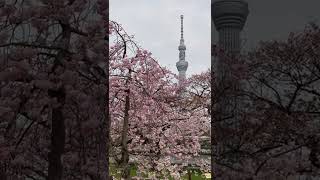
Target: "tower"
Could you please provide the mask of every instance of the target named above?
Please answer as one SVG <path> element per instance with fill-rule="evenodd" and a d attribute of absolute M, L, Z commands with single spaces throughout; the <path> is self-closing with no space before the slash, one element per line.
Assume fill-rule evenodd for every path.
<path fill-rule="evenodd" d="M 248 7 L 248 3 L 243 0 L 218 0 L 213 3 L 212 8 L 212 18 L 214 22 L 215 27 L 219 34 L 219 46 L 225 50 L 231 53 L 240 53 L 240 33 L 242 30 L 246 21 L 247 17 L 249 13 Z"/>
<path fill-rule="evenodd" d="M 188 63 L 189 62 L 185 61 L 185 55 L 186 47 L 184 43 L 183 30 L 183 15 L 180 16 L 181 20 L 181 32 L 180 45 L 178 46 L 179 54 L 179 60 L 176 64 L 177 69 L 179 73 L 179 81 L 182 80 L 184 80 L 186 77 L 186 72 L 188 67 Z"/>
<path fill-rule="evenodd" d="M 249 13 L 248 7 L 248 3 L 243 0 L 218 0 L 212 3 L 212 18 L 214 22 L 215 27 L 218 32 L 219 36 L 218 44 L 219 48 L 223 49 L 229 56 L 220 57 L 215 60 L 216 81 L 217 85 L 221 91 L 221 94 L 217 109 L 222 119 L 230 126 L 236 126 L 236 112 L 238 107 L 237 99 L 231 94 L 240 88 L 239 82 L 233 78 L 230 66 L 234 61 L 233 57 L 240 53 L 240 34 L 245 24 L 247 17 Z"/>
<path fill-rule="evenodd" d="M 213 22 L 218 33 L 218 47 L 224 50 L 228 56 L 221 56 L 215 60 L 214 67 L 216 78 L 217 90 L 216 94 L 220 94 L 217 98 L 216 112 L 215 119 L 211 126 L 216 128 L 211 130 L 215 132 L 215 137 L 211 137 L 212 141 L 217 141 L 216 146 L 211 148 L 213 157 L 220 157 L 224 154 L 230 154 L 230 155 L 223 157 L 222 163 L 227 164 L 235 169 L 239 168 L 241 164 L 237 153 L 230 153 L 234 147 L 238 147 L 240 141 L 236 134 L 226 134 L 226 132 L 235 132 L 238 128 L 239 120 L 237 115 L 239 111 L 239 100 L 235 92 L 240 88 L 240 84 L 232 75 L 230 64 L 234 62 L 236 55 L 240 53 L 240 34 L 245 24 L 249 12 L 248 7 L 248 3 L 243 0 L 217 0 L 212 3 L 211 13 Z M 212 158 L 211 162 L 216 165 L 211 167 L 219 167 Z M 216 172 L 222 173 L 221 171 L 212 169 L 212 172 Z M 225 172 L 225 174 L 232 174 L 236 172 Z M 217 174 L 215 179 L 219 179 Z"/>

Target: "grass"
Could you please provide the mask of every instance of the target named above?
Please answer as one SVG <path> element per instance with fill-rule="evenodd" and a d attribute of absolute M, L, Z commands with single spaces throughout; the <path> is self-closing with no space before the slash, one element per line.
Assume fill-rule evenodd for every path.
<path fill-rule="evenodd" d="M 202 172 L 199 170 L 190 170 L 191 172 L 191 179 L 194 180 L 209 180 L 204 177 Z M 111 175 L 115 177 L 117 180 L 121 178 L 121 171 L 120 169 L 115 167 L 114 165 L 110 164 L 110 171 Z M 131 168 L 130 172 L 130 176 L 132 177 L 137 176 L 137 167 L 133 165 Z M 182 177 L 182 180 L 188 180 L 188 174 L 186 174 L 186 175 Z M 149 175 L 145 174 L 141 176 L 148 179 L 148 176 Z M 169 177 L 170 180 L 174 180 L 174 179 Z"/>

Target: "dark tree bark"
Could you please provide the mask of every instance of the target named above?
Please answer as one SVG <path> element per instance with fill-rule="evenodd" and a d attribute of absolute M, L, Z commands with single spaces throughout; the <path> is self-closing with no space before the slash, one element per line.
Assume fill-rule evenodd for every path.
<path fill-rule="evenodd" d="M 48 92 L 49 96 L 53 98 L 57 98 L 59 106 L 55 108 L 53 108 L 52 113 L 52 119 L 51 140 L 51 144 L 50 151 L 48 155 L 49 166 L 48 167 L 48 180 L 62 180 L 63 170 L 63 165 L 61 161 L 61 157 L 64 151 L 65 141 L 65 120 L 62 111 L 64 107 L 65 101 L 65 92 L 64 87 L 60 87 L 57 91 L 52 91 L 52 90 Z M 55 65 L 59 66 L 63 60 L 67 57 L 66 51 L 63 50 L 69 50 L 69 46 L 71 35 L 70 27 L 66 24 L 60 23 L 62 28 L 62 38 L 61 40 L 62 50 L 59 52 L 55 61 Z"/>
<path fill-rule="evenodd" d="M 60 108 L 55 108 L 54 110 L 53 108 L 52 122 L 51 143 L 51 150 L 49 153 L 49 161 L 48 176 L 48 180 L 61 180 L 62 178 L 63 168 L 61 160 L 61 156 L 62 156 L 64 150 L 65 140 L 65 130 L 64 119 Z"/>
<path fill-rule="evenodd" d="M 130 101 L 130 91 L 128 88 L 127 92 L 127 96 L 125 98 L 125 113 L 123 125 L 122 134 L 122 162 L 124 166 L 123 173 L 123 175 L 122 175 L 124 179 L 130 179 L 130 165 L 128 164 L 129 160 L 129 155 L 127 142 L 128 140 L 129 119 Z"/>
<path fill-rule="evenodd" d="M 62 110 L 65 99 L 65 94 L 64 89 L 62 89 L 62 88 L 57 91 L 51 91 L 50 90 L 49 95 L 57 98 L 59 103 L 61 103 L 61 106 L 57 107 L 52 110 L 52 119 L 51 140 L 51 144 L 50 151 L 48 155 L 49 164 L 48 171 L 48 180 L 61 180 L 62 178 L 63 170 L 63 166 L 61 161 L 61 157 L 64 151 L 65 141 L 65 124 L 63 115 Z"/>

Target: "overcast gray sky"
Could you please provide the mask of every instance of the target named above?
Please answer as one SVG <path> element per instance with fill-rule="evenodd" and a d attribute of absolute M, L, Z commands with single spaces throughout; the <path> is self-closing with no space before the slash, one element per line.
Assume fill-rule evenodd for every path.
<path fill-rule="evenodd" d="M 211 0 L 110 0 L 110 19 L 121 23 L 129 34 L 135 35 L 136 41 L 138 41 L 142 47 L 152 51 L 155 58 L 159 60 L 161 64 L 169 67 L 172 71 L 177 72 L 175 64 L 178 60 L 178 49 L 180 34 L 180 14 L 184 15 L 184 27 L 185 40 L 187 48 L 186 55 L 186 59 L 189 63 L 187 74 L 198 73 L 205 70 L 210 67 L 211 7 Z M 255 47 L 260 40 L 285 40 L 291 31 L 301 31 L 309 21 L 314 21 L 319 24 L 320 20 L 320 0 L 247 0 L 250 12 L 241 37 L 244 41 L 244 49 L 249 50 Z M 218 37 L 217 32 L 213 32 L 213 41 L 217 41 Z"/>
<path fill-rule="evenodd" d="M 211 30 L 211 25 L 210 21 L 211 15 L 211 1 L 209 0 L 110 0 L 110 20 L 115 20 L 123 26 L 128 34 L 135 35 L 135 40 L 144 48 L 151 51 L 156 59 L 163 65 L 169 67 L 172 71 L 178 73 L 175 64 L 179 59 L 179 53 L 178 48 L 180 37 L 180 15 L 184 14 L 184 35 L 185 43 L 187 48 L 186 53 L 186 60 L 190 63 L 187 72 L 187 76 L 191 74 L 207 70 L 210 66 L 211 54 L 210 56 Z"/>

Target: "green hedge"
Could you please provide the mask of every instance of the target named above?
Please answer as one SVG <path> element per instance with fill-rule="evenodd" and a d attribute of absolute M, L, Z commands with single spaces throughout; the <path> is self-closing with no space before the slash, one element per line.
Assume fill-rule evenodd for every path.
<path fill-rule="evenodd" d="M 191 179 L 194 180 L 206 180 L 206 179 L 203 175 L 203 173 L 199 170 L 190 170 L 191 172 Z M 110 164 L 110 171 L 111 175 L 117 179 L 117 180 L 121 178 L 121 169 L 116 167 L 115 166 L 115 165 Z M 132 177 L 137 176 L 137 167 L 134 165 L 131 166 L 130 175 Z M 184 176 L 183 175 L 183 180 L 188 180 L 188 174 Z M 141 176 L 148 179 L 148 176 L 149 175 L 145 174 Z M 170 180 L 172 180 L 174 179 L 169 177 Z"/>

